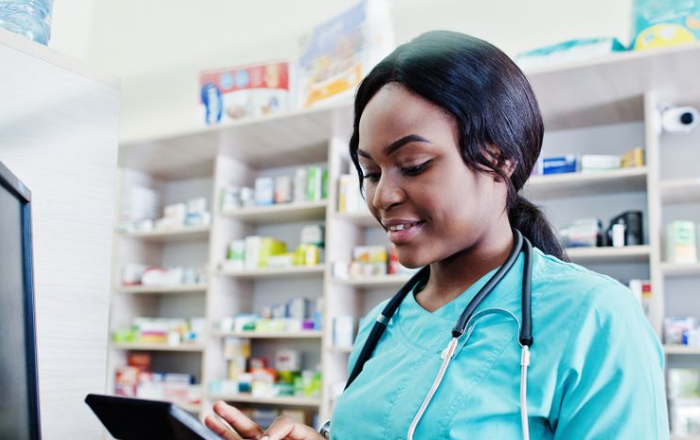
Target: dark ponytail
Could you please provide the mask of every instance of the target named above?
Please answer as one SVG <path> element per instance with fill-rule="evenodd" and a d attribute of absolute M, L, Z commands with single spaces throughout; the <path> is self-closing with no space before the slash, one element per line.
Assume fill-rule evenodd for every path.
<path fill-rule="evenodd" d="M 506 205 L 511 225 L 519 229 L 533 244 L 544 252 L 563 259 L 565 255 L 550 224 L 540 210 L 518 194 L 527 180 L 540 153 L 544 130 L 542 118 L 533 92 L 524 74 L 508 56 L 490 43 L 461 33 L 446 31 L 432 31 L 421 35 L 413 40 L 398 47 L 374 68 L 360 84 L 355 99 L 353 134 L 350 141 L 350 154 L 359 176 L 361 187 L 363 179 L 357 152 L 359 144 L 359 122 L 366 105 L 383 86 L 389 83 L 397 83 L 446 110 L 454 119 L 460 135 L 460 153 L 465 164 L 473 170 L 497 175 L 507 184 L 508 190 Z M 500 152 L 497 165 L 487 151 L 487 146 L 495 146 Z M 507 161 L 515 165 L 512 175 L 508 176 L 502 166 Z"/>
<path fill-rule="evenodd" d="M 512 227 L 517 229 L 534 244 L 545 253 L 555 256 L 561 260 L 568 261 L 568 258 L 544 213 L 535 205 L 518 193 L 514 205 L 508 211 L 509 220 Z"/>

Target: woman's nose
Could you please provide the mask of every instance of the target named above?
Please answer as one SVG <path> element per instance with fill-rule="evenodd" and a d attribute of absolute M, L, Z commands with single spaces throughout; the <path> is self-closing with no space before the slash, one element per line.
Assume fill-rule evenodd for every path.
<path fill-rule="evenodd" d="M 387 176 L 385 172 L 380 178 L 376 186 L 372 199 L 372 204 L 376 209 L 387 210 L 393 206 L 401 203 L 405 199 L 405 194 L 396 180 L 390 176 Z"/>

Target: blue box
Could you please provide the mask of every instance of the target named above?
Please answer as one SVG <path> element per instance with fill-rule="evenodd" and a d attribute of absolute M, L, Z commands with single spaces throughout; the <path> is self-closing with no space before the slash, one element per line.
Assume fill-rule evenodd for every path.
<path fill-rule="evenodd" d="M 541 168 L 543 176 L 544 175 L 567 173 L 572 173 L 578 171 L 578 167 L 579 161 L 577 155 L 568 155 L 564 156 L 548 157 L 542 159 L 542 164 Z"/>

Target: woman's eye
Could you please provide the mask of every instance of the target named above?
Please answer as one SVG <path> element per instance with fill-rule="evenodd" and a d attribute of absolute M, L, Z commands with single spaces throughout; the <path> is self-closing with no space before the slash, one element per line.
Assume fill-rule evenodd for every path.
<path fill-rule="evenodd" d="M 376 182 L 379 180 L 380 176 L 380 174 L 378 173 L 364 173 L 362 177 L 367 180 L 374 182 Z"/>
<path fill-rule="evenodd" d="M 404 175 L 413 176 L 415 176 L 421 173 L 426 169 L 427 169 L 430 164 L 433 161 L 429 160 L 419 165 L 411 167 L 402 168 L 401 170 Z"/>

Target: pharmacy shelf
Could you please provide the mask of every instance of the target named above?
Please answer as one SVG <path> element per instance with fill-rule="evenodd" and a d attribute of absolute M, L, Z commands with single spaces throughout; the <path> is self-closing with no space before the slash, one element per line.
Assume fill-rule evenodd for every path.
<path fill-rule="evenodd" d="M 694 436 L 676 435 L 671 435 L 670 438 L 670 440 L 700 440 L 700 436 Z"/>
<path fill-rule="evenodd" d="M 696 276 L 700 277 L 700 263 L 688 264 L 661 263 L 661 269 L 664 275 L 669 278 L 676 277 L 692 277 Z"/>
<path fill-rule="evenodd" d="M 269 224 L 325 220 L 326 210 L 328 204 L 326 200 L 309 202 L 282 204 L 260 207 L 255 207 L 223 211 L 219 215 L 251 223 L 260 224 Z"/>
<path fill-rule="evenodd" d="M 211 229 L 208 225 L 201 227 L 186 227 L 159 231 L 139 232 L 120 233 L 121 237 L 128 238 L 138 239 L 151 242 L 161 242 L 165 243 L 172 242 L 195 241 L 208 240 Z"/>
<path fill-rule="evenodd" d="M 352 347 L 329 346 L 328 346 L 326 350 L 337 353 L 350 354 L 352 351 Z"/>
<path fill-rule="evenodd" d="M 245 403 L 264 404 L 282 406 L 309 407 L 319 407 L 321 404 L 321 398 L 293 397 L 261 397 L 240 393 L 238 394 L 209 394 L 208 396 L 210 400 L 223 400 L 229 402 Z"/>
<path fill-rule="evenodd" d="M 202 352 L 205 346 L 198 344 L 169 345 L 160 343 L 113 343 L 112 347 L 119 350 L 140 351 L 156 351 L 179 352 Z"/>
<path fill-rule="evenodd" d="M 275 332 L 258 331 L 225 332 L 218 332 L 214 334 L 219 337 L 226 337 L 230 336 L 234 337 L 252 339 L 319 339 L 323 337 L 323 332 L 315 330 L 308 330 L 306 331 L 285 332 L 273 331 Z"/>
<path fill-rule="evenodd" d="M 361 288 L 384 287 L 399 287 L 405 284 L 411 277 L 410 275 L 384 275 L 382 276 L 360 277 L 352 279 L 334 279 L 333 282 L 339 285 L 351 286 Z"/>
<path fill-rule="evenodd" d="M 668 355 L 700 355 L 700 347 L 693 347 L 674 345 L 663 345 L 664 352 Z"/>
<path fill-rule="evenodd" d="M 700 202 L 700 178 L 695 178 L 693 179 L 680 179 L 662 180 L 660 183 L 660 189 L 662 202 L 670 204 L 692 203 L 696 203 Z"/>
<path fill-rule="evenodd" d="M 127 294 L 147 294 L 170 295 L 201 293 L 205 293 L 208 288 L 208 284 L 193 284 L 191 285 L 154 286 L 127 286 L 119 285 L 114 287 L 114 290 Z"/>
<path fill-rule="evenodd" d="M 325 269 L 325 265 L 320 265 L 311 267 L 301 266 L 297 266 L 289 268 L 260 269 L 252 270 L 236 271 L 224 269 L 217 271 L 218 275 L 242 279 L 255 279 L 276 278 L 299 277 L 308 277 L 323 276 Z"/>
<path fill-rule="evenodd" d="M 632 262 L 645 262 L 649 260 L 651 249 L 649 245 L 642 245 L 640 246 L 611 247 L 567 248 L 566 252 L 572 262 L 577 263 L 609 263 Z"/>
<path fill-rule="evenodd" d="M 566 197 L 574 197 L 616 193 L 624 193 L 646 190 L 647 167 L 641 167 L 600 172 L 582 173 L 570 173 L 539 176 L 532 176 L 526 184 L 524 190 L 527 197 L 539 200 Z"/>
<path fill-rule="evenodd" d="M 363 227 L 380 227 L 379 222 L 367 211 L 356 213 L 341 213 L 337 212 L 334 214 L 334 218 L 342 221 L 350 223 L 356 226 Z"/>

